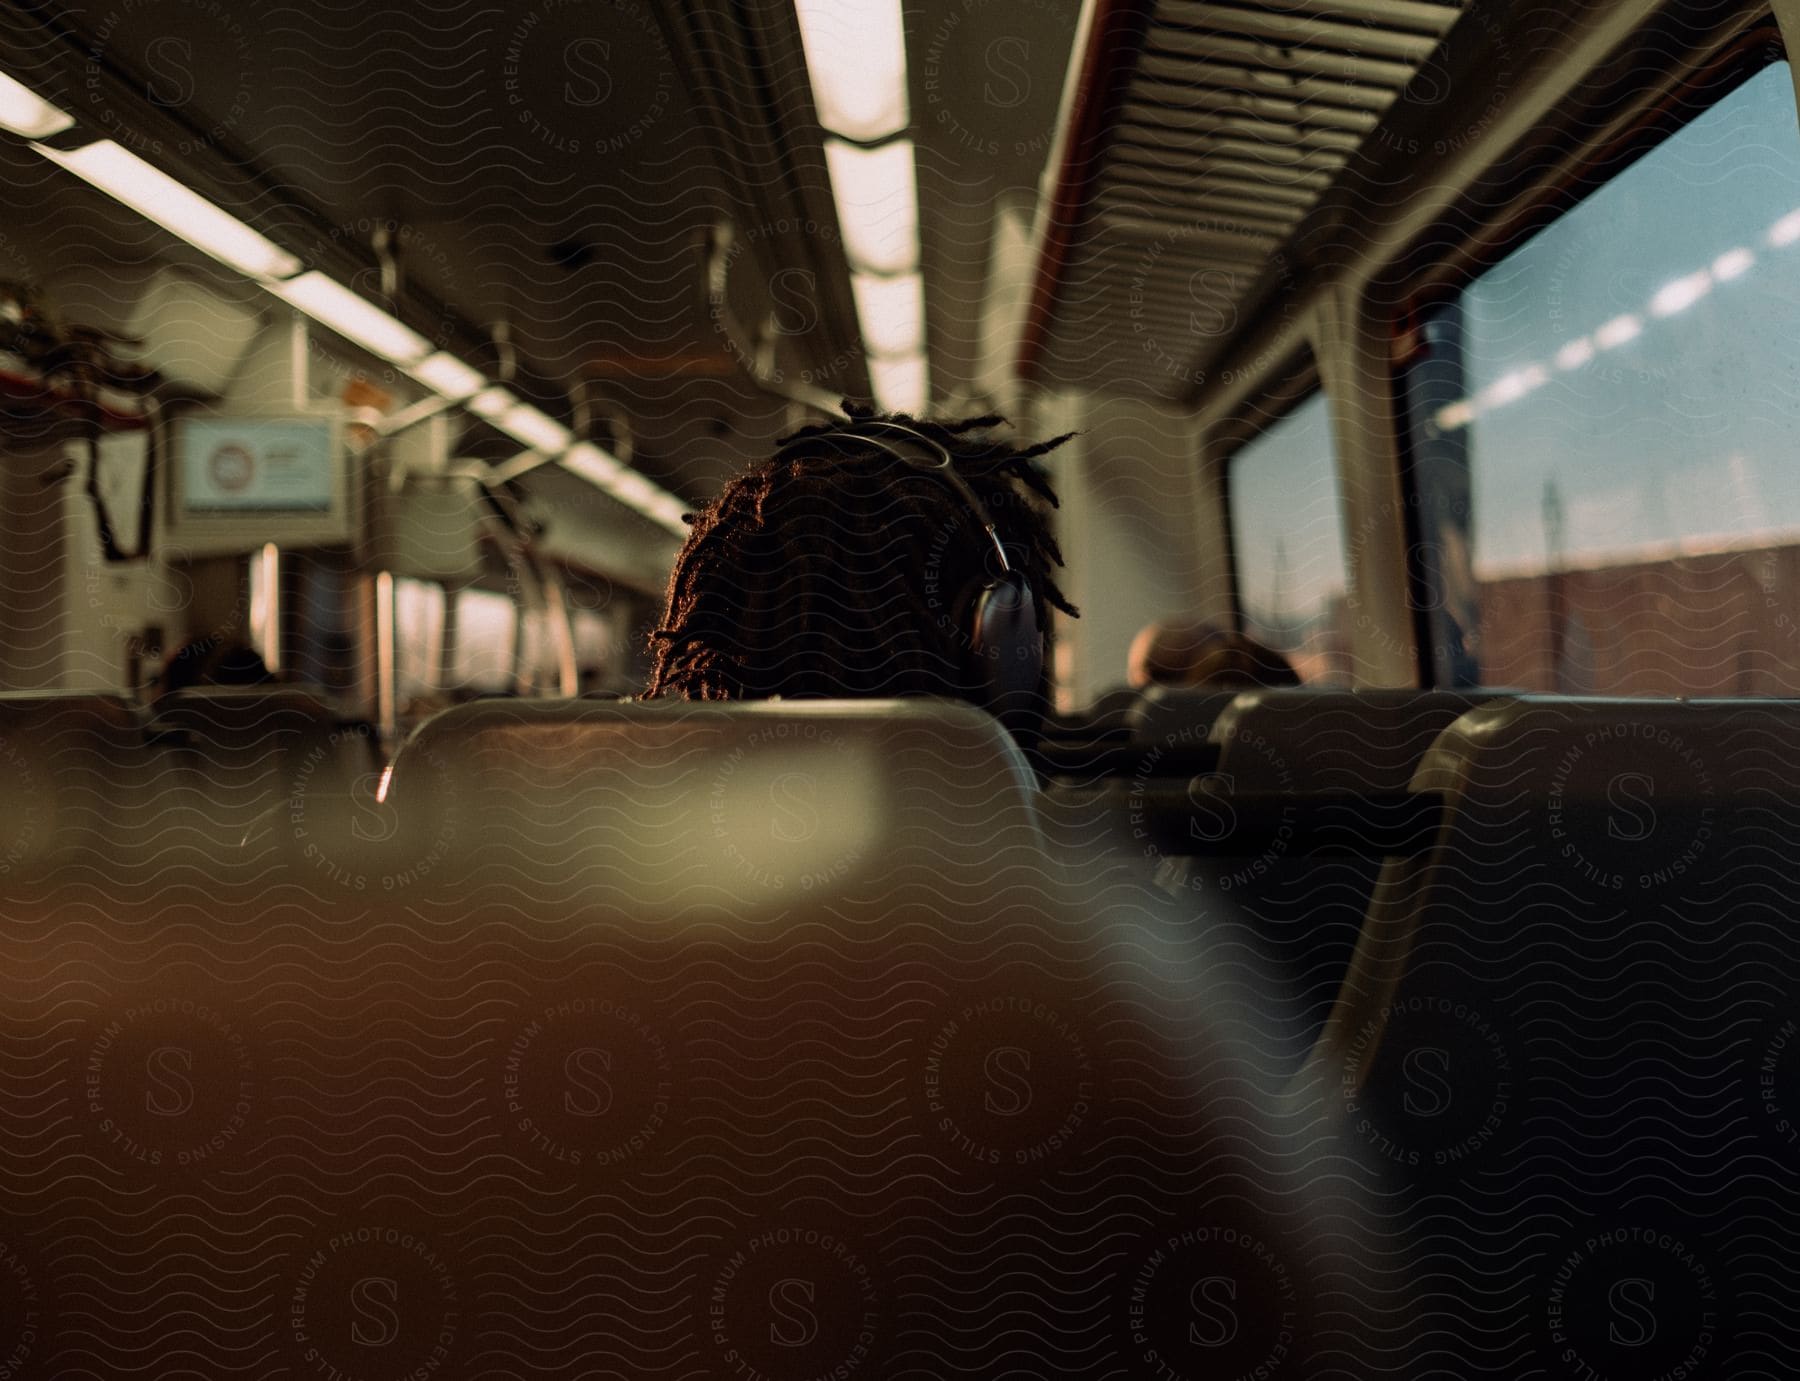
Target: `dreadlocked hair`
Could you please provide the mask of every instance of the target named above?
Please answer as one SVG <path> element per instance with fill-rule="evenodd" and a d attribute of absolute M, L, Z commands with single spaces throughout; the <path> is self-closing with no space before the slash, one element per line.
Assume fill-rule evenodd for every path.
<path fill-rule="evenodd" d="M 851 421 L 810 426 L 780 439 L 776 457 L 730 482 L 715 501 L 689 519 L 692 528 L 671 575 L 665 617 L 651 635 L 652 671 L 644 698 L 673 697 L 693 700 L 934 695 L 976 700 L 978 683 L 971 668 L 969 614 L 978 584 L 999 574 L 996 556 L 977 518 L 951 484 L 855 433 L 858 423 L 881 422 L 908 427 L 942 446 L 992 518 L 1010 565 L 1029 581 L 1048 643 L 1051 607 L 1078 616 L 1051 576 L 1063 560 L 1046 515 L 1058 500 L 1036 459 L 1068 440 L 1068 434 L 1020 449 L 984 434 L 1005 420 L 992 414 L 958 421 L 931 421 L 845 404 Z"/>

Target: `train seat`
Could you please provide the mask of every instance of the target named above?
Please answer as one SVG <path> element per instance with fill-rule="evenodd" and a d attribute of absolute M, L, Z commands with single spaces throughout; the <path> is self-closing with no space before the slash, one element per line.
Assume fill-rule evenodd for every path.
<path fill-rule="evenodd" d="M 1318 1037 L 1342 983 L 1385 855 L 1422 846 L 1431 823 L 1407 788 L 1413 771 L 1437 736 L 1480 698 L 1470 693 L 1431 690 L 1298 688 L 1243 691 L 1224 705 L 1210 727 L 1217 767 L 1190 783 L 1191 816 L 1184 822 L 1192 854 L 1164 870 L 1206 910 L 1229 921 L 1242 940 L 1247 981 L 1267 993 L 1269 1077 L 1278 1084 L 1293 1075 Z"/>
<path fill-rule="evenodd" d="M 1405 791 L 1421 759 L 1440 733 L 1465 711 L 1488 697 L 1482 692 L 1448 690 L 1297 688 L 1252 690 L 1240 693 L 1222 709 L 1213 723 L 1213 739 L 1220 749 L 1219 770 L 1240 779 L 1245 791 L 1378 796 Z"/>
<path fill-rule="evenodd" d="M 1142 751 L 1158 751 L 1169 756 L 1189 755 L 1211 747 L 1211 731 L 1218 719 L 1243 691 L 1233 689 L 1181 688 L 1157 686 L 1146 690 L 1127 716 L 1126 723 L 1133 745 Z"/>
<path fill-rule="evenodd" d="M 295 686 L 194 688 L 169 693 L 154 704 L 147 719 L 152 744 L 166 769 L 156 776 L 156 802 L 164 826 L 161 862 L 170 878 L 195 865 L 211 880 L 265 886 L 274 881 L 268 867 L 281 857 L 284 837 L 300 831 L 286 816 L 349 811 L 355 792 L 372 799 L 380 779 L 379 744 L 370 725 L 344 718 L 319 690 Z"/>
<path fill-rule="evenodd" d="M 20 1058 L 0 1063 L 0 1095 L 48 1112 L 0 1131 L 0 1207 L 27 1239 L 168 1308 L 199 1286 L 243 1306 L 243 1334 L 299 1372 L 472 1375 L 550 1356 L 556 1373 L 998 1374 L 1016 1365 L 1021 1335 L 1051 1336 L 1081 1374 L 1122 1374 L 1173 1357 L 1185 1370 L 1363 1372 L 1352 1328 L 1387 1277 L 1347 1249 L 1360 1208 L 1349 1177 L 1320 1176 L 1212 1026 L 1215 981 L 1180 923 L 1139 895 L 1061 895 L 1033 860 L 1032 784 L 1009 737 L 977 710 L 936 703 L 474 704 L 428 720 L 395 758 L 383 810 L 362 832 L 423 825 L 437 858 L 404 866 L 407 828 L 385 840 L 387 872 L 366 876 L 361 908 L 285 906 L 248 921 L 225 902 L 193 907 L 151 945 L 121 919 L 35 944 L 0 923 L 0 984 Z M 109 1360 L 125 1345 L 195 1357 L 193 1334 L 94 1333 L 75 1312 L 88 1353 Z M 1221 1291 L 1234 1290 L 1231 1338 L 1193 1336 L 1189 1301 Z"/>
<path fill-rule="evenodd" d="M 639 914 L 692 906 L 774 908 L 892 887 L 899 871 L 925 861 L 938 886 L 983 885 L 999 871 L 1036 865 L 1035 783 L 1017 748 L 995 721 L 971 707 L 945 702 L 574 702 L 479 702 L 445 711 L 420 727 L 395 758 L 388 795 L 404 854 L 416 854 L 445 885 L 548 888 L 557 896 L 628 891 Z"/>
<path fill-rule="evenodd" d="M 1237 693 L 1153 687 L 1146 691 L 1117 690 L 1102 697 L 1090 710 L 1054 723 L 1033 756 L 1033 765 L 1064 794 L 1093 791 L 1132 776 L 1187 776 L 1211 766 L 1217 754 L 1207 738 L 1213 721 Z"/>
<path fill-rule="evenodd" d="M 1154 779 L 1159 782 L 1188 778 L 1212 768 L 1218 754 L 1209 739 L 1211 724 L 1237 692 L 1195 691 L 1155 687 L 1143 692 L 1121 691 L 1104 698 L 1103 734 L 1057 741 L 1049 739 L 1033 756 L 1033 762 L 1045 779 L 1047 790 L 1043 803 L 1045 826 L 1064 852 L 1082 861 L 1079 866 L 1115 866 L 1138 851 L 1127 819 L 1135 789 Z"/>
<path fill-rule="evenodd" d="M 1047 716 L 1043 732 L 1045 738 L 1093 741 L 1127 735 L 1129 718 L 1139 700 L 1139 692 L 1126 688 L 1116 688 L 1104 693 L 1084 709 Z"/>
<path fill-rule="evenodd" d="M 66 870 L 99 881 L 143 850 L 150 821 L 143 801 L 151 766 L 136 708 L 122 697 L 80 692 L 0 692 L 0 887 L 19 888 Z"/>
<path fill-rule="evenodd" d="M 1771 701 L 1653 702 L 1525 698 L 1474 708 L 1440 737 L 1415 774 L 1414 788 L 1443 798 L 1442 827 L 1431 850 L 1387 864 L 1340 999 L 1309 1072 L 1309 1086 L 1340 1118 L 1345 1140 L 1380 1155 L 1391 1170 L 1397 1225 L 1416 1237 L 1419 1271 L 1442 1284 L 1420 1325 L 1448 1348 L 1441 1365 L 1461 1375 L 1515 1375 L 1514 1343 L 1532 1335 L 1531 1284 L 1558 1291 L 1568 1348 L 1597 1374 L 1612 1374 L 1635 1354 L 1589 1324 L 1620 1280 L 1657 1305 L 1659 1368 L 1692 1375 L 1699 1356 L 1721 1376 L 1753 1371 L 1800 1304 L 1800 1191 L 1793 1173 L 1795 1105 L 1800 1096 L 1800 946 L 1793 908 L 1800 880 L 1800 703 Z"/>

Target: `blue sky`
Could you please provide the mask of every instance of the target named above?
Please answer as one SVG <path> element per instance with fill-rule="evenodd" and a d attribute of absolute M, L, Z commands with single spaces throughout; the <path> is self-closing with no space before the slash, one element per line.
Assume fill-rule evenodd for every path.
<path fill-rule="evenodd" d="M 1756 76 L 1487 272 L 1466 293 L 1471 462 L 1474 475 L 1474 555 L 1479 575 L 1543 566 L 1547 550 L 1542 516 L 1545 485 L 1554 476 L 1565 514 L 1564 559 L 1601 562 L 1681 540 L 1701 547 L 1800 533 L 1800 139 L 1789 68 L 1777 63 Z M 1317 395 L 1243 450 L 1232 467 L 1233 508 L 1243 597 L 1251 613 L 1271 613 L 1278 538 L 1285 561 L 1282 601 L 1291 615 L 1312 613 L 1343 583 L 1343 537 L 1324 400 Z"/>
<path fill-rule="evenodd" d="M 1770 244 L 1770 230 L 1800 208 L 1800 140 L 1789 68 L 1780 63 L 1755 77 L 1489 271 L 1466 292 L 1469 390 L 1480 410 L 1471 426 L 1477 568 L 1543 563 L 1545 544 L 1541 513 L 1545 484 L 1554 474 L 1566 514 L 1565 554 L 1591 559 L 1684 539 L 1728 539 L 1800 528 L 1800 220 L 1789 222 Z M 1535 364 L 1549 380 L 1513 401 L 1482 407 L 1482 393 L 1511 376 L 1514 387 L 1532 382 Z"/>

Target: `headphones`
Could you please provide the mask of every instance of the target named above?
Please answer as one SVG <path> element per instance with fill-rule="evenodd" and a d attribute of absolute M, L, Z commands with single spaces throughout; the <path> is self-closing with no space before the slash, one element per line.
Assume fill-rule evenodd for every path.
<path fill-rule="evenodd" d="M 835 432 L 805 439 L 780 453 L 786 457 L 819 443 L 840 440 L 866 442 L 922 472 L 936 476 L 954 492 L 991 545 L 999 567 L 998 576 L 980 578 L 957 602 L 966 607 L 951 623 L 966 643 L 965 666 L 984 707 L 1011 726 L 1039 712 L 1035 703 L 1043 671 L 1043 639 L 1033 592 L 1023 572 L 1014 568 L 997 533 L 997 525 L 971 485 L 956 469 L 947 447 L 911 427 L 877 418 L 857 420 Z"/>

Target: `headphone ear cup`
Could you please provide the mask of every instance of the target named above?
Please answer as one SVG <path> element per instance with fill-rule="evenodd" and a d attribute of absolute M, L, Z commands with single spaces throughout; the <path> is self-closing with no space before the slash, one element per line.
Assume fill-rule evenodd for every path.
<path fill-rule="evenodd" d="M 1043 665 L 1043 645 L 1036 607 L 1029 583 L 1017 571 L 1004 575 L 980 593 L 974 605 L 971 641 L 975 676 L 984 694 L 986 705 L 995 715 L 1022 714 L 1037 711 L 1036 699 L 1041 688 Z"/>

